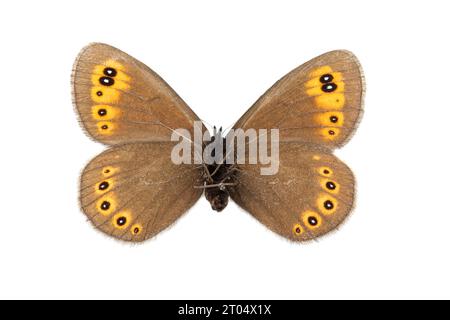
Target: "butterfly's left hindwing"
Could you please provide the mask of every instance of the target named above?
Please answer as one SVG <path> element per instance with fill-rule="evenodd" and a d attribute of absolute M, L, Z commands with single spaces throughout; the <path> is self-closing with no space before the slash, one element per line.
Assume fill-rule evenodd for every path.
<path fill-rule="evenodd" d="M 140 242 L 152 237 L 169 226 L 195 203 L 202 194 L 202 190 L 193 187 L 202 184 L 202 172 L 199 168 L 192 165 L 174 165 L 170 158 L 173 143 L 152 142 L 154 143 L 136 143 L 113 147 L 93 159 L 86 167 L 81 175 L 80 200 L 82 209 L 94 226 L 106 234 L 122 240 Z"/>
<path fill-rule="evenodd" d="M 152 141 L 170 141 L 172 129 L 185 128 L 192 131 L 194 121 L 199 119 L 186 104 L 156 73 L 140 62 L 120 50 L 104 44 L 94 43 L 83 49 L 76 60 L 73 71 L 72 78 L 73 101 L 79 114 L 82 125 L 90 136 L 103 143 L 112 145 L 127 142 Z"/>
<path fill-rule="evenodd" d="M 294 241 L 304 241 L 314 239 L 335 229 L 342 223 L 352 209 L 354 198 L 354 178 L 350 169 L 343 163 L 325 149 L 296 143 L 281 143 L 280 148 L 280 160 L 278 173 L 274 175 L 260 175 L 261 165 L 239 165 L 236 178 L 238 184 L 230 190 L 231 198 L 241 207 L 250 213 L 268 228 L 284 237 Z"/>

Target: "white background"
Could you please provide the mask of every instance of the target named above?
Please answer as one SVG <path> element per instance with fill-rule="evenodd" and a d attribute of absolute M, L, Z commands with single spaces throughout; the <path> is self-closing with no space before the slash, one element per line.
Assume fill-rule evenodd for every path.
<path fill-rule="evenodd" d="M 450 298 L 450 184 L 448 142 L 450 132 L 449 1 L 443 1 L 285 1 L 25 1 L 1 2 L 0 9 L 1 174 L 0 179 L 0 298 L 381 298 Z M 357 207 L 348 221 L 338 232 L 309 245 L 296 245 L 278 237 L 232 203 L 221 213 L 212 212 L 204 197 L 172 228 L 142 245 L 121 244 L 93 230 L 79 210 L 77 184 L 80 171 L 90 158 L 103 151 L 105 147 L 88 139 L 81 130 L 72 106 L 70 91 L 70 75 L 73 61 L 81 48 L 92 41 L 105 42 L 126 51 L 158 72 L 205 121 L 226 127 L 236 121 L 259 96 L 280 77 L 298 65 L 324 52 L 335 49 L 349 49 L 360 58 L 367 80 L 366 111 L 356 135 L 338 154 L 354 171 L 358 182 Z"/>

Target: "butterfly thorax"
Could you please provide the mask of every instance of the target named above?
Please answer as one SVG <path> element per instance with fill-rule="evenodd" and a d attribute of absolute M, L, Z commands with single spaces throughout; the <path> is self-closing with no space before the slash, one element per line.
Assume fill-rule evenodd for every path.
<path fill-rule="evenodd" d="M 225 160 L 218 163 L 211 164 L 206 166 L 205 179 L 205 197 L 211 204 L 212 209 L 219 212 L 223 210 L 227 206 L 230 194 L 229 193 L 229 188 L 232 188 L 235 183 L 234 171 L 231 164 L 227 164 Z M 216 132 L 209 143 L 214 143 L 218 139 L 222 139 L 224 147 L 225 145 L 225 139 L 221 135 L 221 128 L 217 136 Z M 226 159 L 225 148 L 222 149 L 223 159 Z"/>

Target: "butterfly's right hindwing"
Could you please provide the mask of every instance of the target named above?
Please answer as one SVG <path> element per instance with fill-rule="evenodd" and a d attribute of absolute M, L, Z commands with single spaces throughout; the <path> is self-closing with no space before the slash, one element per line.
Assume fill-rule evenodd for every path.
<path fill-rule="evenodd" d="M 236 178 L 238 182 L 236 186 L 230 189 L 232 199 L 240 206 L 273 231 L 284 237 L 294 241 L 301 241 L 312 240 L 337 228 L 345 219 L 353 207 L 355 187 L 353 174 L 349 168 L 327 150 L 294 143 L 282 143 L 280 147 L 280 160 L 278 173 L 274 175 L 260 175 L 261 165 L 239 165 Z"/>

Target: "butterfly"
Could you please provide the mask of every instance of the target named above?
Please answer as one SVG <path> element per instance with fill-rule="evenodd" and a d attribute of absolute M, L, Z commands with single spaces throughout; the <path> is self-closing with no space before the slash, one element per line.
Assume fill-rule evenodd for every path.
<path fill-rule="evenodd" d="M 209 164 L 176 164 L 170 159 L 174 144 L 171 137 L 175 129 L 184 128 L 192 133 L 193 124 L 200 119 L 163 79 L 145 65 L 127 54 L 106 44 L 94 43 L 82 49 L 75 62 L 72 74 L 72 95 L 81 125 L 90 137 L 110 147 L 89 162 L 81 174 L 79 196 L 81 208 L 95 228 L 110 236 L 124 241 L 141 242 L 154 236 L 171 225 L 204 194 L 214 210 L 220 211 L 226 207 L 229 198 L 274 232 L 292 241 L 309 241 L 335 230 L 353 209 L 355 193 L 355 180 L 352 171 L 331 152 L 342 146 L 351 138 L 363 114 L 364 79 L 361 67 L 356 57 L 348 51 L 333 51 L 315 58 L 291 71 L 272 86 L 237 122 L 232 128 L 279 129 L 279 166 L 276 174 L 262 175 L 260 171 L 263 164 L 229 164 L 225 162 Z M 213 134 L 215 139 L 224 139 L 220 131 Z"/>

